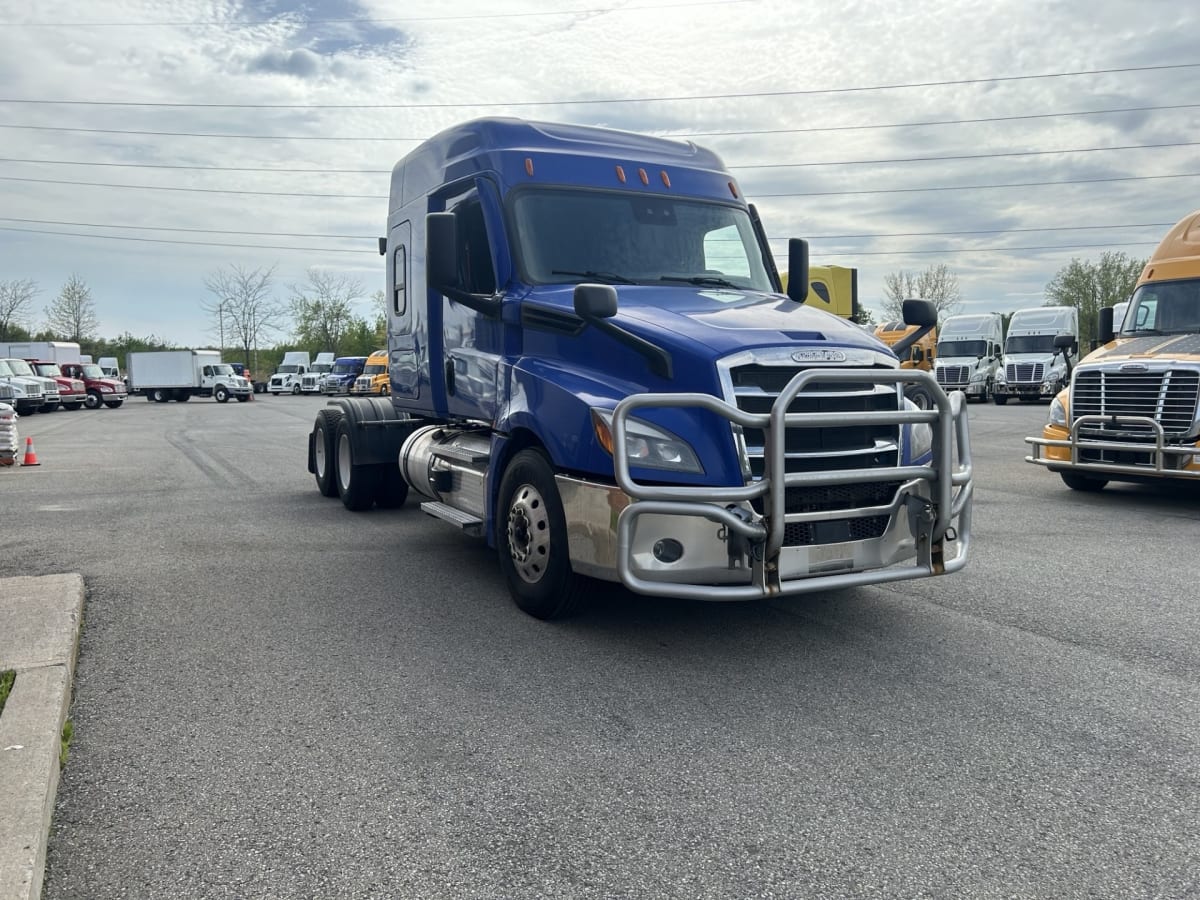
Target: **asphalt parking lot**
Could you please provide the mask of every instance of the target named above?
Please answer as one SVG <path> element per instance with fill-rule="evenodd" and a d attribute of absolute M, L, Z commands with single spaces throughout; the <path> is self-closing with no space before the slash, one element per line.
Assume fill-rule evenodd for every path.
<path fill-rule="evenodd" d="M 977 483 L 971 561 L 958 575 L 764 603 L 722 605 L 638 598 L 615 588 L 571 621 L 540 623 L 513 607 L 490 551 L 415 508 L 354 514 L 318 494 L 305 466 L 305 439 L 323 397 L 260 396 L 245 404 L 127 402 L 121 409 L 29 416 L 18 427 L 35 439 L 40 468 L 0 471 L 0 506 L 6 526 L 0 576 L 80 572 L 88 589 L 72 713 L 75 735 L 57 795 L 44 898 L 559 897 L 1184 897 L 1200 895 L 1200 606 L 1197 589 L 1200 490 L 1126 485 L 1080 495 L 1022 457 L 1045 417 L 1044 405 L 970 406 Z"/>

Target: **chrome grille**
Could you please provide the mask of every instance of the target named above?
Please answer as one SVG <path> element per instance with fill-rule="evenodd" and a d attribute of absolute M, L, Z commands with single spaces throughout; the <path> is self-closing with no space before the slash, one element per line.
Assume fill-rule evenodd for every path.
<path fill-rule="evenodd" d="M 936 368 L 935 375 L 936 379 L 940 385 L 947 386 L 955 386 L 964 385 L 968 382 L 969 372 L 968 367 L 964 366 L 940 366 Z"/>
<path fill-rule="evenodd" d="M 1151 418 L 1159 423 L 1167 436 L 1185 436 L 1193 431 L 1200 392 L 1200 371 L 1176 369 L 1163 372 L 1130 373 L 1099 370 L 1081 371 L 1076 373 L 1072 391 L 1071 413 L 1074 418 L 1084 415 L 1119 416 L 1141 416 Z M 1121 424 L 1120 430 L 1125 433 L 1143 431 L 1149 436 L 1151 429 Z M 1087 433 L 1098 434 L 1110 429 L 1080 429 Z"/>
<path fill-rule="evenodd" d="M 1009 363 L 1006 367 L 1006 380 L 1011 383 L 1040 383 L 1044 376 L 1044 363 Z"/>

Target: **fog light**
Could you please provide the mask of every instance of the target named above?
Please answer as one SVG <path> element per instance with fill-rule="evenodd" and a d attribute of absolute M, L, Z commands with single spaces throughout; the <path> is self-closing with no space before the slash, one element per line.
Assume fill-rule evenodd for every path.
<path fill-rule="evenodd" d="M 655 543 L 652 551 L 655 558 L 658 562 L 670 564 L 678 561 L 682 557 L 684 550 L 682 545 L 677 539 L 661 539 Z"/>

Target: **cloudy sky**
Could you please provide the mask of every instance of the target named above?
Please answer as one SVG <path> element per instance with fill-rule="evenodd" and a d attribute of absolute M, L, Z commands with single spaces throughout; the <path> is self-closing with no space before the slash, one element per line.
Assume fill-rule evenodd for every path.
<path fill-rule="evenodd" d="M 785 261 L 788 236 L 809 237 L 814 262 L 858 267 L 862 302 L 877 309 L 885 275 L 945 263 L 961 282 L 965 313 L 1040 305 L 1046 283 L 1073 257 L 1096 260 L 1106 249 L 1146 256 L 1169 225 L 1200 205 L 1200 4 L 1093 0 L 879 2 L 758 0 L 508 0 L 444 2 L 364 0 L 264 3 L 140 0 L 0 2 L 0 279 L 31 278 L 40 286 L 33 327 L 72 272 L 90 286 L 104 337 L 153 334 L 181 345 L 210 343 L 216 330 L 202 310 L 205 276 L 226 266 L 274 267 L 279 298 L 312 267 L 356 276 L 370 293 L 384 283 L 375 241 L 385 228 L 388 171 L 418 140 L 456 122 L 487 114 L 601 125 L 693 139 L 719 152 L 763 217 L 777 257 Z"/>

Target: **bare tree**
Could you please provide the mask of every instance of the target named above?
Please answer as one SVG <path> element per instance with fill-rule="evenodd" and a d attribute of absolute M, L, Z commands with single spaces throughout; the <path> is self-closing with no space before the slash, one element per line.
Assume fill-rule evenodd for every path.
<path fill-rule="evenodd" d="M 247 270 L 240 266 L 232 265 L 209 274 L 203 283 L 215 299 L 202 303 L 202 309 L 216 318 L 222 352 L 227 338 L 236 344 L 243 353 L 243 362 L 248 366 L 252 366 L 251 356 L 259 343 L 281 329 L 286 313 L 286 307 L 274 298 L 272 284 L 275 268 Z"/>
<path fill-rule="evenodd" d="M 923 298 L 933 302 L 937 310 L 939 320 L 954 313 L 962 301 L 961 291 L 956 276 L 951 273 L 945 264 L 930 265 L 924 272 L 918 273 L 903 271 L 888 274 L 884 278 L 884 287 L 886 298 L 882 306 L 882 313 L 885 320 L 898 320 L 902 318 L 902 307 L 904 299 Z"/>
<path fill-rule="evenodd" d="M 94 338 L 99 326 L 99 321 L 95 311 L 95 305 L 89 289 L 86 284 L 77 274 L 73 273 L 61 290 L 58 296 L 46 309 L 47 323 L 49 330 L 69 341 L 80 342 L 90 341 Z"/>
<path fill-rule="evenodd" d="M 16 338 L 15 329 L 24 327 L 31 317 L 32 300 L 41 291 L 36 282 L 29 279 L 13 279 L 0 282 L 0 341 L 9 341 Z"/>
<path fill-rule="evenodd" d="M 330 273 L 311 268 L 307 273 L 307 284 L 292 286 L 292 310 L 296 320 L 298 343 L 338 354 L 345 339 L 356 323 L 351 304 L 364 296 L 364 288 L 360 281 L 342 274 Z"/>

